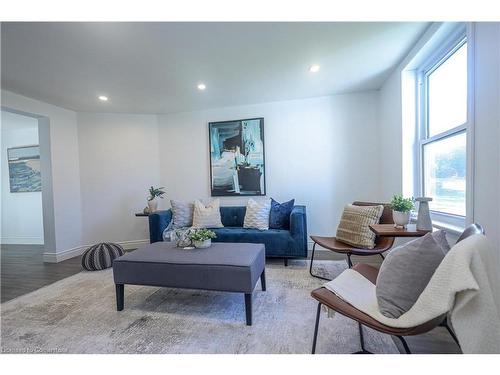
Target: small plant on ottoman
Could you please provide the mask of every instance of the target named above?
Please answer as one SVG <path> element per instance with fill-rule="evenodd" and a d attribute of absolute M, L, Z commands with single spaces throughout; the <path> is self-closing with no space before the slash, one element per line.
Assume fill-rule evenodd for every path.
<path fill-rule="evenodd" d="M 216 233 L 208 229 L 197 229 L 194 233 L 189 236 L 189 237 L 193 242 L 194 246 L 197 248 L 207 248 L 211 246 L 211 239 L 217 238 L 216 237 Z"/>

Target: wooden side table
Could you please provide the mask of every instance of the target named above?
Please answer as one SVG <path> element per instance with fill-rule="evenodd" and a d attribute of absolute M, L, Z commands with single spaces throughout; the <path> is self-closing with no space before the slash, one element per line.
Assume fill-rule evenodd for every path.
<path fill-rule="evenodd" d="M 398 228 L 394 227 L 394 224 L 374 224 L 369 226 L 370 230 L 378 236 L 383 237 L 421 237 L 428 233 L 432 231 L 424 231 L 416 229 L 416 224 L 409 224 L 404 228 Z"/>

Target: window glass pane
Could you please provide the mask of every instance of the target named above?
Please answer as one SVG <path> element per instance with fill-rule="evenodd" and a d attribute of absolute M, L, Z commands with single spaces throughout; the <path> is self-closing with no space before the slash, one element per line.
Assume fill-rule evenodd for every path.
<path fill-rule="evenodd" d="M 465 123 L 467 119 L 467 45 L 466 43 L 461 47 L 432 73 L 428 77 L 428 102 L 429 108 L 428 119 L 429 123 L 428 126 L 429 136 L 435 135 Z"/>
<path fill-rule="evenodd" d="M 465 216 L 465 199 L 466 177 L 466 136 L 465 131 L 461 133 L 424 145 L 423 151 L 424 167 L 424 196 L 433 198 L 429 205 L 431 210 L 458 215 Z"/>

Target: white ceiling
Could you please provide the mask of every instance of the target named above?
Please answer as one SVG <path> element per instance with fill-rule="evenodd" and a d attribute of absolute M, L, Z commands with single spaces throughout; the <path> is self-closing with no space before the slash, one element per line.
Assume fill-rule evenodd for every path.
<path fill-rule="evenodd" d="M 387 77 L 427 27 L 427 23 L 382 23 L 2 23 L 2 88 L 70 109 L 81 111 L 144 113 L 164 113 L 310 97 L 380 88 Z M 307 70 L 312 63 L 320 64 L 321 70 L 313 75 Z M 196 84 L 203 81 L 208 87 L 204 92 L 197 91 Z M 110 98 L 105 104 L 96 97 L 103 94 Z"/>

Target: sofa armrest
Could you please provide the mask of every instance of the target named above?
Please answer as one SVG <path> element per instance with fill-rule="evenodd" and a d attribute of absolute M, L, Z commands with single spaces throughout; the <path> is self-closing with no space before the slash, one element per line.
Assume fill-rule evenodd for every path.
<path fill-rule="evenodd" d="M 292 236 L 296 243 L 296 250 L 300 256 L 307 256 L 307 227 L 306 206 L 299 205 L 294 207 L 290 215 L 290 232 Z"/>
<path fill-rule="evenodd" d="M 163 231 L 167 228 L 169 224 L 172 219 L 172 213 L 171 208 L 167 210 L 157 211 L 149 215 L 149 223 L 150 243 L 158 242 L 163 240 Z"/>

